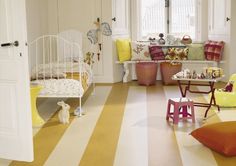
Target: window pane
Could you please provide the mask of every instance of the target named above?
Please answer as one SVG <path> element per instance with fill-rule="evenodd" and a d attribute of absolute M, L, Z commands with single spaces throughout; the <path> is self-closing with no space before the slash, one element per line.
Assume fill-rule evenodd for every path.
<path fill-rule="evenodd" d="M 141 0 L 141 36 L 143 37 L 149 35 L 147 34 L 156 33 L 165 33 L 165 0 Z"/>
<path fill-rule="evenodd" d="M 170 22 L 171 20 L 170 29 L 170 33 L 178 36 L 181 37 L 186 34 L 191 36 L 191 38 L 195 39 L 196 27 L 196 4 L 195 0 L 171 0 L 171 6 L 170 11 L 171 9 Z"/>

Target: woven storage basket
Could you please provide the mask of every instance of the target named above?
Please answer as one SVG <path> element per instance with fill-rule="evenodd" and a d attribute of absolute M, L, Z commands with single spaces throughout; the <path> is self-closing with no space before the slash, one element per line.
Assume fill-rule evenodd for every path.
<path fill-rule="evenodd" d="M 172 80 L 172 76 L 177 73 L 181 71 L 182 67 L 182 63 L 178 63 L 166 62 L 162 62 L 160 65 L 161 74 L 162 78 L 162 81 L 164 85 L 170 85 L 177 84 L 177 81 Z"/>

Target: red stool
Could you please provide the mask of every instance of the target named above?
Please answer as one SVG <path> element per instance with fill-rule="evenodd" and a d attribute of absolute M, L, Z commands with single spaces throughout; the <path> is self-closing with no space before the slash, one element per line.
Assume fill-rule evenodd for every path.
<path fill-rule="evenodd" d="M 192 122 L 195 123 L 194 106 L 194 104 L 192 100 L 185 98 L 172 98 L 168 100 L 167 112 L 166 119 L 167 120 L 169 120 L 169 118 L 172 118 L 174 124 L 178 124 L 179 120 L 182 119 L 192 119 Z M 172 113 L 171 110 L 171 105 L 175 106 L 174 107 L 174 111 Z M 191 110 L 191 113 L 188 113 L 188 108 L 192 109 Z M 182 115 L 182 117 L 179 116 Z"/>

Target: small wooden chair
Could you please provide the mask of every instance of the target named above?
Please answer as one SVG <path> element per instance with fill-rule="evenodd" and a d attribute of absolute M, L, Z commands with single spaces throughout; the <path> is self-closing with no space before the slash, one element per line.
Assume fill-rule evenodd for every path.
<path fill-rule="evenodd" d="M 179 120 L 182 119 L 192 119 L 192 122 L 195 123 L 194 105 L 193 101 L 187 98 L 172 98 L 168 100 L 167 112 L 166 116 L 166 120 L 169 120 L 169 118 L 173 119 L 173 123 L 176 124 L 178 124 Z M 174 107 L 174 111 L 172 113 L 171 110 L 171 105 L 175 106 Z M 188 113 L 188 108 L 192 109 L 191 110 L 191 113 Z M 179 116 L 182 115 L 182 117 Z"/>

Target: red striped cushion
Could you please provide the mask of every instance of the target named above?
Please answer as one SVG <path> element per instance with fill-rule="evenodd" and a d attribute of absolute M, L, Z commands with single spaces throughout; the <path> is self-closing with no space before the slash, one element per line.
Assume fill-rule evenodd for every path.
<path fill-rule="evenodd" d="M 154 45 L 153 46 L 149 46 L 149 50 L 152 60 L 164 60 L 165 58 L 164 51 L 163 53 L 162 47 Z"/>
<path fill-rule="evenodd" d="M 218 42 L 219 41 L 212 41 L 210 40 L 206 42 L 204 46 L 204 50 L 205 56 L 207 60 L 211 60 L 219 62 L 221 60 L 222 60 L 223 51 L 224 49 L 224 44 L 226 44 L 222 41 Z"/>

